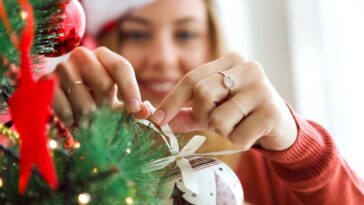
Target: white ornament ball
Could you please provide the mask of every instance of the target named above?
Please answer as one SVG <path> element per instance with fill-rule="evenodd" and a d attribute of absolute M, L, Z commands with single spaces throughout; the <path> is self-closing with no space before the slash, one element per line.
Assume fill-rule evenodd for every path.
<path fill-rule="evenodd" d="M 189 204 L 198 205 L 239 205 L 243 204 L 243 190 L 240 181 L 233 171 L 224 163 L 216 159 L 208 157 L 190 157 L 188 159 L 193 169 L 195 179 L 197 180 L 198 189 L 198 193 L 193 193 L 185 188 L 182 176 L 181 175 L 180 170 L 175 163 L 169 167 L 163 184 L 159 194 L 162 199 L 164 205 L 191 205 Z"/>

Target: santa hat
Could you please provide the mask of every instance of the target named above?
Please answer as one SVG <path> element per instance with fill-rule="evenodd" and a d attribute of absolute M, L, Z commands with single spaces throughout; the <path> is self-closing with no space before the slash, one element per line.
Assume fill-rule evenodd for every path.
<path fill-rule="evenodd" d="M 91 36 L 94 37 L 107 25 L 113 22 L 123 15 L 124 13 L 133 8 L 144 5 L 153 1 L 154 0 L 80 0 L 83 6 L 86 14 L 86 33 Z"/>
<path fill-rule="evenodd" d="M 104 29 L 106 25 L 110 25 L 128 11 L 133 8 L 145 5 L 154 1 L 155 0 L 80 0 L 84 8 L 86 15 L 86 32 L 88 36 L 95 37 L 103 29 Z M 220 0 L 212 0 L 213 4 L 217 5 L 217 11 L 221 16 L 221 10 L 219 10 L 220 6 L 218 5 L 224 3 Z"/>

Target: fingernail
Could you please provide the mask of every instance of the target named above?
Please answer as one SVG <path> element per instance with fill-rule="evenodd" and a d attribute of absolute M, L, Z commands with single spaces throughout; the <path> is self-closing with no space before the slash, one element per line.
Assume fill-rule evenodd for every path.
<path fill-rule="evenodd" d="M 151 120 L 156 123 L 159 124 L 161 124 L 163 122 L 165 115 L 165 113 L 161 110 L 156 111 L 153 115 L 152 114 Z"/>
<path fill-rule="evenodd" d="M 140 102 L 135 98 L 130 100 L 129 100 L 127 104 L 127 108 L 128 112 L 132 112 L 130 113 L 136 112 L 140 110 Z"/>
<path fill-rule="evenodd" d="M 146 119 L 148 118 L 150 114 L 149 110 L 142 107 L 140 111 L 132 114 L 132 117 L 135 119 Z"/>

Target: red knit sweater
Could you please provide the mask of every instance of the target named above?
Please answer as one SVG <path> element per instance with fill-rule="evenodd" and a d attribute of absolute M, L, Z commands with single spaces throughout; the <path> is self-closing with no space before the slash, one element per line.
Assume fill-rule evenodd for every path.
<path fill-rule="evenodd" d="M 237 173 L 243 186 L 245 199 L 246 202 L 257 205 L 289 205 L 309 204 L 312 205 L 331 205 L 335 204 L 346 205 L 364 205 L 364 184 L 363 180 L 356 176 L 339 154 L 332 139 L 326 130 L 319 125 L 313 122 L 304 120 L 293 113 L 295 119 L 298 127 L 298 137 L 294 145 L 287 150 L 280 152 L 268 151 L 256 148 L 243 154 L 241 160 Z"/>

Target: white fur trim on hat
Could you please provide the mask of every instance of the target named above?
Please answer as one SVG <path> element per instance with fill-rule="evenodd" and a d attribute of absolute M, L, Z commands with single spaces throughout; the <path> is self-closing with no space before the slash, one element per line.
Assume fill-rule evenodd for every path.
<path fill-rule="evenodd" d="M 152 1 L 153 0 L 82 0 L 82 3 L 85 10 L 86 16 L 86 30 L 87 34 L 92 36 L 96 36 L 100 30 L 106 24 L 115 20 L 121 16 L 127 11 L 132 8 L 143 5 Z"/>

